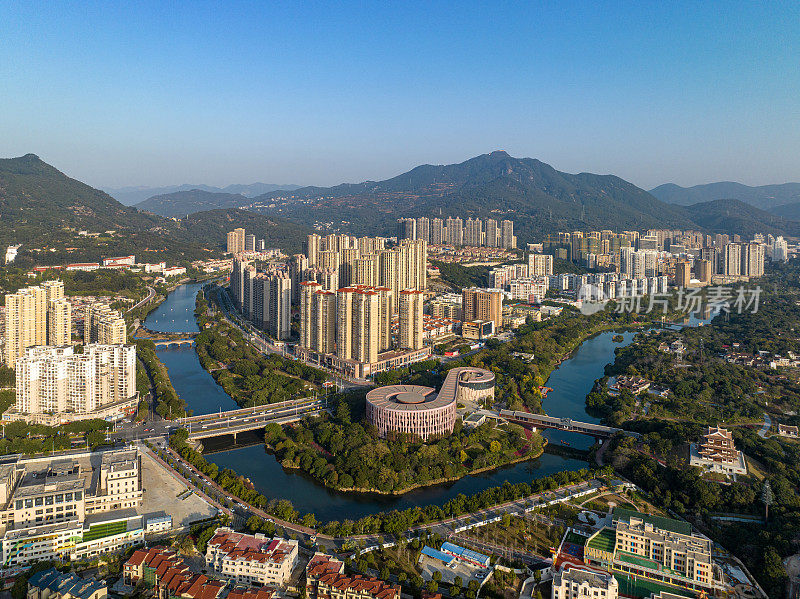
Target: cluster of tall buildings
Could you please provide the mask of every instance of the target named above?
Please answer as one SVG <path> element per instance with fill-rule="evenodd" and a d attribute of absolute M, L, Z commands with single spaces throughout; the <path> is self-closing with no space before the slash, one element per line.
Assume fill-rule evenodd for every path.
<path fill-rule="evenodd" d="M 707 284 L 716 276 L 728 278 L 762 277 L 766 257 L 781 260 L 788 255 L 788 247 L 783 239 L 758 235 L 748 242 L 744 241 L 737 235 L 731 236 L 723 234 L 707 235 L 693 231 L 657 230 L 641 234 L 637 231 L 625 231 L 618 233 L 609 230 L 550 234 L 542 245 L 542 250 L 559 258 L 572 260 L 590 268 L 614 268 L 630 279 L 670 274 L 678 286 L 685 286 L 692 278 Z"/>
<path fill-rule="evenodd" d="M 467 218 L 465 222 L 461 217 L 437 218 L 420 217 L 416 218 L 402 218 L 397 221 L 397 239 L 422 240 L 433 245 L 447 245 L 478 247 L 495 247 L 507 249 L 513 249 L 517 247 L 517 240 L 514 234 L 514 223 L 510 220 L 499 221 L 492 219 Z"/>
<path fill-rule="evenodd" d="M 395 247 L 387 247 L 387 239 L 379 237 L 357 237 L 335 234 L 324 236 L 312 234 L 306 238 L 305 254 L 295 255 L 290 259 L 290 271 L 296 284 L 307 281 L 319 282 L 326 291 L 357 285 L 389 288 L 392 292 L 392 306 L 395 313 L 399 308 L 400 292 L 405 289 L 424 290 L 427 286 L 427 242 L 421 239 L 403 239 Z"/>
<path fill-rule="evenodd" d="M 245 252 L 260 252 L 266 250 L 266 244 L 264 239 L 256 239 L 255 235 L 251 234 L 247 234 L 245 228 L 238 228 L 227 233 L 227 240 L 226 251 L 233 255 L 239 254 Z"/>
<path fill-rule="evenodd" d="M 72 306 L 64 296 L 64 283 L 59 280 L 52 280 L 5 295 L 4 363 L 16 371 L 16 403 L 6 414 L 7 418 L 53 425 L 72 420 L 99 417 L 114 417 L 134 411 L 137 400 L 135 347 L 127 345 L 127 325 L 119 313 L 100 303 L 86 305 L 84 311 L 84 353 L 75 353 L 72 344 Z"/>
<path fill-rule="evenodd" d="M 306 238 L 305 253 L 292 255 L 287 262 L 270 262 L 263 266 L 241 254 L 234 256 L 230 285 L 231 295 L 243 316 L 279 340 L 291 337 L 292 304 L 299 308 L 300 341 L 297 352 L 301 359 L 348 373 L 357 377 L 369 376 L 381 370 L 392 368 L 404 359 L 421 359 L 431 352 L 424 347 L 423 302 L 427 280 L 426 241 L 414 239 L 402 240 L 392 248 L 382 237 L 355 237 L 339 234 L 326 235 L 312 234 Z M 399 317 L 398 334 L 391 334 L 394 317 Z"/>
<path fill-rule="evenodd" d="M 71 340 L 71 306 L 64 296 L 64 286 L 62 281 L 46 281 L 42 285 L 28 287 L 6 296 L 4 354 L 4 362 L 9 368 L 14 368 L 18 358 L 22 357 L 28 347 L 46 345 L 61 346 L 68 345 Z"/>
<path fill-rule="evenodd" d="M 267 270 L 259 270 L 252 261 L 235 257 L 233 263 L 233 267 L 230 282 L 230 289 L 240 313 L 257 327 L 267 332 L 276 339 L 281 340 L 289 338 L 291 334 L 291 310 L 293 290 L 293 282 L 288 273 L 274 266 Z"/>
<path fill-rule="evenodd" d="M 400 296 L 396 311 L 392 288 L 358 285 L 340 288 L 336 292 L 325 290 L 320 283 L 313 281 L 301 282 L 299 353 L 313 361 L 350 372 L 359 377 L 367 376 L 391 367 L 398 355 L 409 356 L 408 352 L 392 352 L 392 350 L 409 350 L 414 357 L 427 356 L 423 338 L 423 314 L 424 292 L 416 289 L 404 289 L 399 292 Z M 392 318 L 395 313 L 399 314 L 399 331 L 397 336 L 392 337 Z"/>

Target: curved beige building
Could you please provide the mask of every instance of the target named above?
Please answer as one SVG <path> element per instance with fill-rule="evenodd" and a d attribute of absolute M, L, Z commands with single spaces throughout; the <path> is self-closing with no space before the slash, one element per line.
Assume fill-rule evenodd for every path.
<path fill-rule="evenodd" d="M 480 401 L 494 397 L 495 375 L 491 372 L 480 368 L 458 367 L 450 370 L 438 395 L 433 388 L 414 385 L 391 385 L 377 388 L 368 392 L 366 398 L 366 416 L 368 421 L 378 429 L 380 435 L 384 436 L 389 432 L 409 433 L 425 440 L 432 436 L 437 436 L 452 432 L 456 419 L 456 408 L 459 401 Z"/>

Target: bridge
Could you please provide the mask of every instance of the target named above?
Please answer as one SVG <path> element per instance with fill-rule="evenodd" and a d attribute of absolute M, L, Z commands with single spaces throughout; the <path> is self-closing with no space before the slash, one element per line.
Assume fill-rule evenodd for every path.
<path fill-rule="evenodd" d="M 505 410 L 493 413 L 499 418 L 519 425 L 541 429 L 545 428 L 588 435 L 597 439 L 603 439 L 608 438 L 618 433 L 624 433 L 630 435 L 638 436 L 638 434 L 625 431 L 621 429 L 593 423 L 582 422 L 568 418 L 563 418 L 525 412 Z"/>
<path fill-rule="evenodd" d="M 153 340 L 154 345 L 161 348 L 175 346 L 183 346 L 188 345 L 190 346 L 195 344 L 195 340 L 192 336 L 192 338 L 184 338 L 156 340 Z"/>
<path fill-rule="evenodd" d="M 308 415 L 316 415 L 328 408 L 327 398 L 305 398 L 278 403 L 207 414 L 179 419 L 178 423 L 188 430 L 190 440 L 194 440 L 225 435 L 232 435 L 235 440 L 238 433 L 266 428 L 269 423 L 276 423 L 281 425 L 297 421 Z"/>

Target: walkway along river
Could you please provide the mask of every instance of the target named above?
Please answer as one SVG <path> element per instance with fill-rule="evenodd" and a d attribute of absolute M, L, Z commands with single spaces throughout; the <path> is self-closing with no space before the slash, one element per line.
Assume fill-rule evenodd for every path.
<path fill-rule="evenodd" d="M 366 515 L 390 509 L 403 509 L 431 504 L 442 504 L 461 493 L 468 495 L 508 482 L 512 483 L 525 482 L 561 471 L 580 469 L 589 466 L 586 462 L 547 453 L 536 459 L 485 473 L 465 477 L 456 482 L 412 491 L 400 497 L 380 497 L 338 493 L 325 488 L 302 474 L 284 470 L 262 444 L 209 454 L 205 457 L 221 467 L 230 468 L 250 479 L 258 491 L 268 498 L 289 499 L 300 512 L 312 512 L 321 520 L 357 519 Z M 584 407 L 585 397 L 598 377 L 602 376 L 605 365 L 613 360 L 614 349 L 632 341 L 635 333 L 625 332 L 623 343 L 613 343 L 613 331 L 598 335 L 586 341 L 552 373 L 547 383 L 553 389 L 543 403 L 547 414 L 595 422 L 599 420 L 586 414 Z M 176 391 L 197 415 L 239 407 L 201 366 L 195 350 L 191 348 L 159 349 L 158 356 L 167 367 Z M 151 330 L 167 332 L 196 332 L 198 328 L 194 319 L 195 297 L 202 284 L 188 284 L 180 287 L 168 296 L 166 301 L 147 317 L 145 324 Z M 590 438 L 572 433 L 546 431 L 544 435 L 554 442 L 566 441 L 571 447 L 588 448 L 594 443 Z"/>

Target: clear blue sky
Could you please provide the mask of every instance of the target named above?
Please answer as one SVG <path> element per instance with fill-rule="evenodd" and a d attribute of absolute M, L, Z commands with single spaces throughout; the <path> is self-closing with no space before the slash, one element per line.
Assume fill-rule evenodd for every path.
<path fill-rule="evenodd" d="M 68 3 L 0 2 L 0 157 L 35 153 L 67 173 L 96 186 L 247 183 L 255 181 L 322 185 L 389 177 L 422 163 L 447 164 L 497 149 L 542 160 L 568 172 L 614 173 L 646 188 L 670 181 L 688 185 L 726 179 L 756 184 L 800 181 L 800 5 L 796 2 L 465 3 L 411 2 L 320 3 L 240 2 L 201 3 L 137 2 Z"/>

